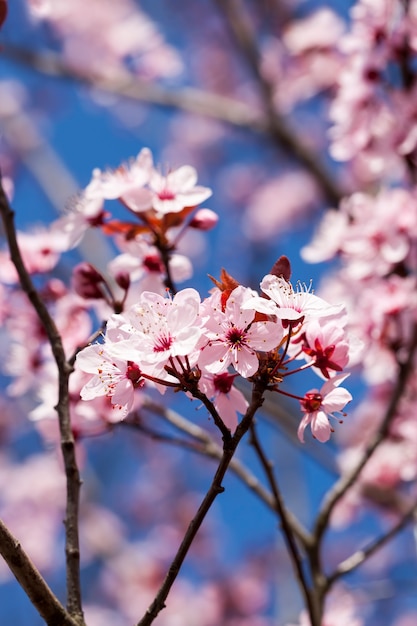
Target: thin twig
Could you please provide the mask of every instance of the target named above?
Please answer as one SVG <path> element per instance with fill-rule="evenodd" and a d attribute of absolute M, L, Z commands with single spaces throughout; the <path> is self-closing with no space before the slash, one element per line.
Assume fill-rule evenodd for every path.
<path fill-rule="evenodd" d="M 188 420 L 173 410 L 147 399 L 142 407 L 148 410 L 159 416 L 182 432 L 192 437 L 197 443 L 165 439 L 160 438 L 167 443 L 179 444 L 191 451 L 205 456 L 212 459 L 221 460 L 223 453 L 222 447 L 203 429 L 194 423 Z M 277 512 L 276 503 L 272 493 L 266 489 L 252 472 L 240 461 L 235 457 L 231 460 L 229 470 L 270 509 Z M 287 512 L 288 521 L 294 534 L 303 546 L 310 545 L 311 540 L 309 533 L 294 515 L 289 511 Z"/>
<path fill-rule="evenodd" d="M 124 428 L 130 428 L 142 434 L 155 441 L 168 444 L 194 452 L 201 454 L 203 450 L 201 444 L 191 440 L 161 432 L 144 424 L 137 413 L 132 414 L 125 419 L 115 425 Z"/>
<path fill-rule="evenodd" d="M 168 572 L 154 600 L 143 617 L 136 626 L 150 626 L 165 606 L 165 602 L 196 535 L 217 496 L 225 490 L 221 483 L 229 467 L 235 452 L 242 438 L 248 430 L 255 414 L 262 404 L 264 385 L 254 384 L 252 402 L 230 441 L 225 441 L 222 457 L 218 466 L 211 484 L 194 517 L 191 521 L 184 536 L 183 540 L 172 562 Z"/>
<path fill-rule="evenodd" d="M 48 626 L 80 626 L 80 622 L 77 621 L 70 616 L 53 593 L 35 566 L 31 561 L 21 546 L 19 542 L 10 532 L 0 519 L 0 552 L 15 577 L 33 605 L 45 621 Z"/>
<path fill-rule="evenodd" d="M 309 615 L 311 626 L 320 626 L 321 620 L 319 613 L 319 608 L 314 601 L 314 590 L 309 587 L 304 570 L 301 556 L 294 536 L 293 529 L 288 517 L 288 512 L 284 504 L 271 463 L 268 459 L 258 437 L 255 424 L 253 421 L 250 428 L 251 437 L 250 441 L 256 453 L 263 468 L 274 497 L 275 507 L 280 520 L 282 532 L 293 567 L 296 576 L 299 582 L 304 598 Z"/>
<path fill-rule="evenodd" d="M 337 207 L 344 194 L 334 181 L 334 177 L 329 174 L 314 153 L 306 146 L 289 126 L 289 121 L 278 112 L 274 103 L 274 87 L 261 72 L 261 61 L 256 39 L 252 31 L 251 24 L 241 0 L 214 0 L 223 14 L 239 48 L 245 57 L 252 72 L 257 82 L 265 105 L 267 120 L 267 131 L 277 143 L 285 148 L 311 173 L 322 189 L 325 196 L 332 206 Z"/>
<path fill-rule="evenodd" d="M 83 616 L 81 601 L 80 572 L 80 560 L 78 526 L 79 494 L 81 483 L 76 459 L 74 439 L 72 433 L 69 412 L 69 401 L 68 380 L 72 369 L 66 360 L 61 338 L 53 320 L 34 286 L 30 276 L 25 267 L 17 241 L 14 220 L 14 215 L 1 184 L 0 185 L 0 211 L 9 247 L 11 259 L 17 271 L 22 289 L 28 297 L 35 310 L 48 338 L 58 369 L 59 386 L 58 403 L 56 407 L 59 423 L 62 453 L 64 461 L 67 487 L 66 512 L 65 526 L 66 532 L 67 602 L 69 614 L 82 622 Z"/>
<path fill-rule="evenodd" d="M 92 333 L 83 346 L 78 346 L 72 355 L 68 360 L 68 364 L 72 367 L 75 363 L 77 355 L 81 350 L 90 345 L 96 342 L 96 340 L 104 334 L 107 322 L 103 321 L 98 329 Z"/>
<path fill-rule="evenodd" d="M 343 576 L 353 571 L 362 564 L 399 533 L 417 514 L 417 503 L 415 502 L 409 509 L 390 530 L 371 543 L 365 548 L 356 552 L 340 563 L 332 574 L 327 576 L 327 589 L 331 588 L 335 582 Z"/>

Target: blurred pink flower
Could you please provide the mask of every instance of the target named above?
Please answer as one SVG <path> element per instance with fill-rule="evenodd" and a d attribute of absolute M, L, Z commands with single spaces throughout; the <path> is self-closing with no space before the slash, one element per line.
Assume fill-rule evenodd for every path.
<path fill-rule="evenodd" d="M 288 229 L 303 217 L 307 215 L 316 201 L 318 194 L 318 188 L 312 177 L 303 171 L 285 173 L 280 176 L 258 186 L 250 199 L 243 221 L 244 232 L 251 240 L 258 241 L 269 239 L 281 232 Z"/>
<path fill-rule="evenodd" d="M 186 165 L 168 173 L 166 176 L 161 175 L 158 171 L 154 170 L 149 181 L 149 187 L 152 193 L 152 206 L 159 214 L 176 213 L 181 211 L 187 207 L 193 207 L 204 201 L 212 195 L 212 191 L 208 188 L 196 185 L 197 181 L 197 173 L 194 167 Z"/>

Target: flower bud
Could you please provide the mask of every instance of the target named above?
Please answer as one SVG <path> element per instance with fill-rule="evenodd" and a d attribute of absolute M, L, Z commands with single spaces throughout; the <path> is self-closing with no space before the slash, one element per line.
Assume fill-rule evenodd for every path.
<path fill-rule="evenodd" d="M 291 275 L 291 267 L 289 259 L 283 254 L 274 264 L 269 273 L 274 276 L 281 277 L 286 281 L 289 282 Z"/>
<path fill-rule="evenodd" d="M 128 272 L 122 271 L 120 273 L 119 271 L 115 277 L 115 280 L 118 286 L 125 291 L 129 290 L 130 283 L 131 281 Z"/>
<path fill-rule="evenodd" d="M 72 284 L 74 289 L 77 294 L 84 298 L 93 299 L 102 299 L 104 296 L 99 284 L 105 282 L 103 277 L 89 262 L 83 262 L 74 267 L 72 278 Z"/>
<path fill-rule="evenodd" d="M 197 211 L 192 219 L 189 224 L 190 227 L 200 230 L 205 231 L 211 230 L 217 223 L 219 219 L 218 215 L 210 209 L 206 208 L 202 208 Z"/>

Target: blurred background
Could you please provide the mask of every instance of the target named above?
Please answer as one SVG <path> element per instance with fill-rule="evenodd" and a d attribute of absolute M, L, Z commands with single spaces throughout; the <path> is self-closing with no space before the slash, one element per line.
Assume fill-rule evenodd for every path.
<path fill-rule="evenodd" d="M 205 297 L 212 285 L 207 274 L 218 277 L 223 267 L 242 284 L 255 288 L 281 254 L 290 257 L 293 280 L 319 287 L 323 273 L 331 271 L 331 264 L 306 265 L 299 252 L 310 241 L 321 216 L 357 183 L 357 173 L 333 161 L 328 152 L 329 104 L 343 60 L 337 42 L 348 27 L 350 2 L 250 0 L 246 2 L 98 0 L 13 0 L 1 34 L 0 71 L 0 165 L 7 181 L 19 231 L 37 230 L 70 209 L 73 197 L 89 183 L 93 169 L 116 168 L 148 146 L 163 172 L 187 164 L 197 168 L 199 183 L 214 190 L 206 205 L 221 217 L 214 231 L 189 233 L 179 249 L 191 258 L 194 276 L 179 287 L 194 286 Z M 83 479 L 81 525 L 86 617 L 89 626 L 126 626 L 137 622 L 211 479 L 216 462 L 175 442 L 176 429 L 156 417 L 146 422 L 152 434 L 119 424 L 102 433 L 81 431 L 77 445 Z M 302 603 L 273 513 L 232 473 L 224 482 L 226 492 L 215 502 L 158 624 L 170 626 L 266 626 L 298 622 Z M 32 387 L 10 391 L 11 373 L 5 367 L 2 375 L 0 477 L 0 512 L 61 599 L 65 593 L 61 464 L 53 421 L 26 419 L 39 402 Z M 299 406 L 270 399 L 259 417 L 259 427 L 288 507 L 308 526 L 321 499 L 338 474 L 335 440 L 323 446 L 310 437 L 304 446 L 296 440 Z M 395 560 L 390 545 L 345 582 L 369 624 L 394 624 L 400 607 L 415 610 L 415 558 Z M 42 622 L 3 564 L 0 569 L 0 624 L 36 626 Z M 62 257 L 53 274 L 68 282 L 73 264 L 85 258 L 103 270 L 116 252 L 111 242 L 95 233 L 78 249 Z M 378 512 L 369 514 L 364 524 L 334 530 L 329 538 L 329 562 L 334 564 L 378 528 Z M 219 439 L 204 409 L 197 410 L 187 399 L 169 398 L 169 406 Z M 238 458 L 262 481 L 262 473 L 247 442 L 242 443 Z M 362 383 L 353 376 L 349 388 L 358 403 L 363 392 Z M 409 533 L 394 544 L 403 557 L 411 542 Z M 306 375 L 298 394 L 318 385 L 315 377 Z M 111 203 L 116 216 L 123 215 L 123 208 Z M 7 355 L 6 331 L 0 334 Z"/>

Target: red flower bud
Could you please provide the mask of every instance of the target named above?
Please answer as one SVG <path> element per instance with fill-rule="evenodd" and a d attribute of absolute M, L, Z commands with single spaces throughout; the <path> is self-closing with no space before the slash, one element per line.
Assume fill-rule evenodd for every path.
<path fill-rule="evenodd" d="M 274 264 L 269 273 L 278 277 L 281 277 L 288 282 L 291 276 L 291 267 L 289 259 L 286 256 L 282 255 Z"/>
<path fill-rule="evenodd" d="M 115 280 L 118 286 L 125 291 L 129 290 L 130 282 L 130 277 L 128 273 L 126 272 L 120 272 L 115 276 Z"/>
<path fill-rule="evenodd" d="M 74 267 L 72 278 L 72 284 L 74 289 L 77 294 L 84 298 L 93 299 L 103 299 L 104 296 L 100 286 L 104 281 L 103 277 L 89 262 L 83 262 Z"/>

